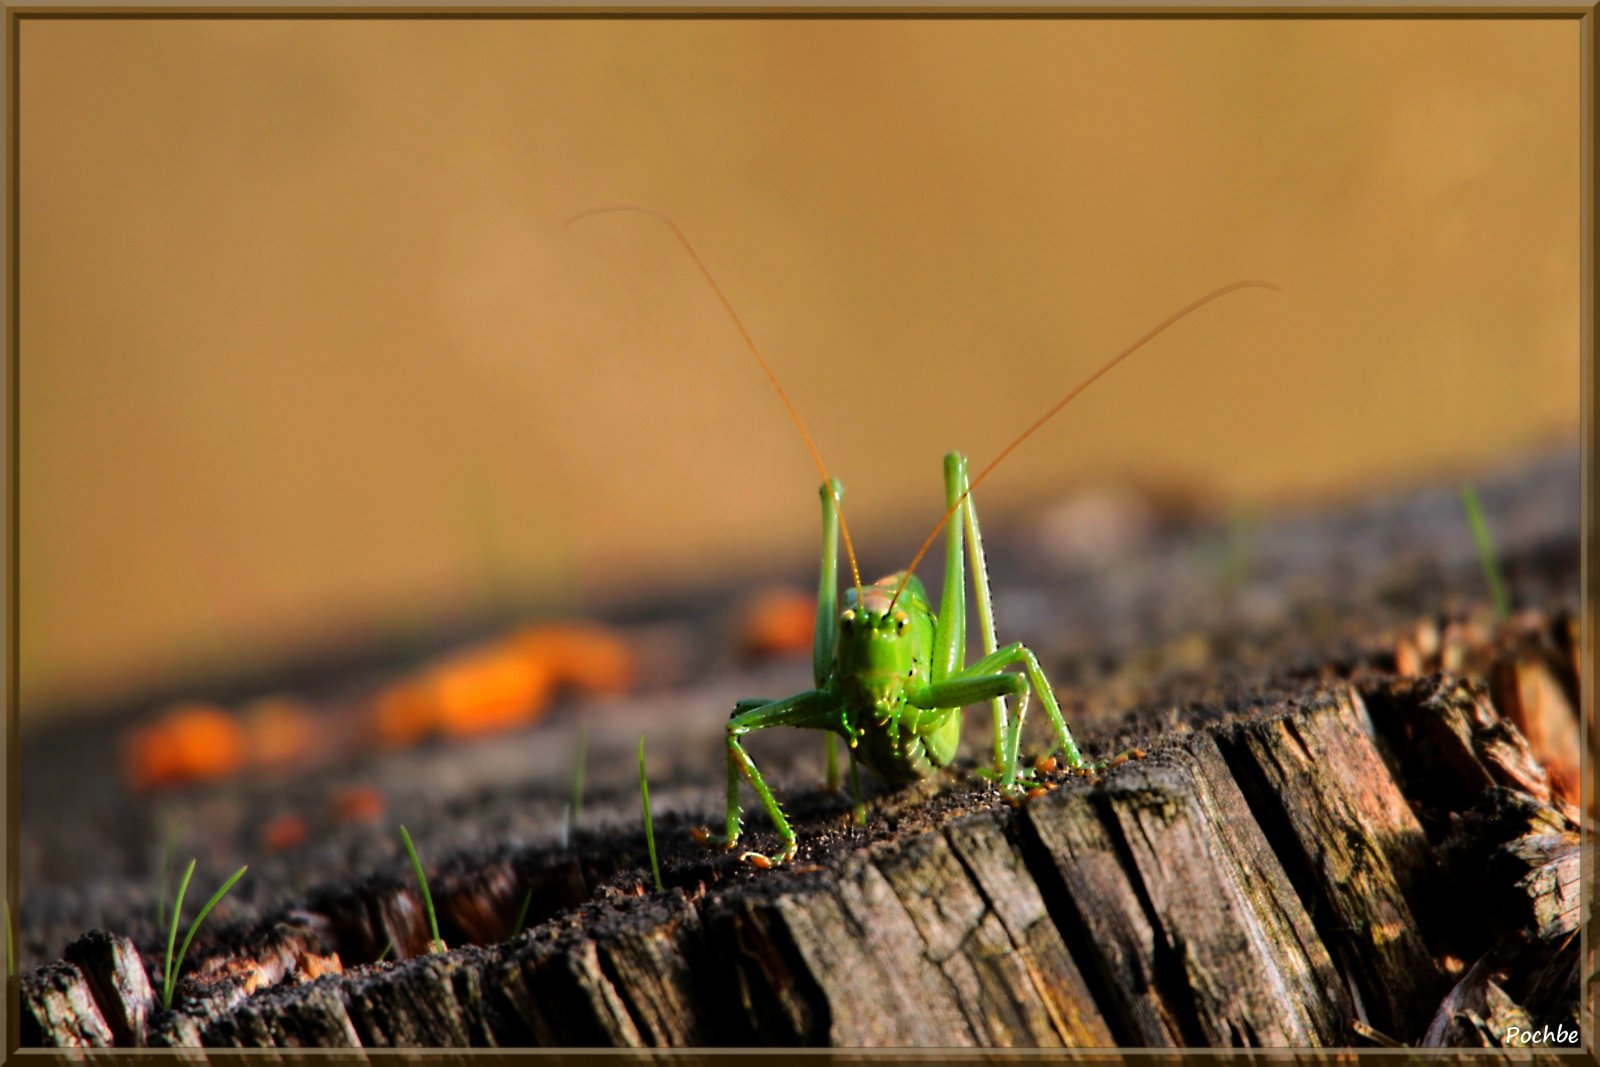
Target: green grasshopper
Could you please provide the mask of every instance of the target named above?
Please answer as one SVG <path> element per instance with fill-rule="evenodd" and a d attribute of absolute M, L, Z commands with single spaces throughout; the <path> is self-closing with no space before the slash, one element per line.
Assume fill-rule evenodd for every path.
<path fill-rule="evenodd" d="M 813 655 L 813 688 L 784 698 L 739 700 L 726 726 L 727 799 L 725 832 L 719 836 L 699 827 L 694 836 L 702 843 L 734 850 L 742 834 L 741 778 L 755 788 L 783 846 L 774 857 L 747 851 L 740 858 L 765 868 L 795 856 L 798 841 L 777 800 L 741 741 L 749 733 L 776 727 L 815 729 L 843 737 L 848 745 L 856 822 L 865 823 L 858 767 L 862 763 L 888 780 L 906 782 L 927 778 L 950 763 L 958 749 L 962 708 L 990 701 L 994 722 L 993 768 L 985 772 L 1009 798 L 1020 794 L 1030 773 L 1018 769 L 1018 750 L 1030 691 L 1043 706 L 1055 736 L 1046 758 L 1059 751 L 1068 770 L 1084 773 L 1100 771 L 1115 760 L 1085 761 L 1035 654 L 1019 642 L 997 646 L 987 568 L 972 492 L 1002 460 L 1092 383 L 1160 333 L 1205 304 L 1243 287 L 1278 289 L 1271 283 L 1249 280 L 1221 286 L 1169 316 L 1079 384 L 1005 448 L 978 476 L 969 479 L 967 458 L 953 451 L 943 461 L 946 511 L 906 568 L 863 587 L 841 504 L 843 486 L 830 476 L 797 410 L 708 269 L 678 226 L 664 215 L 641 207 L 609 207 L 590 210 L 567 221 L 618 210 L 651 215 L 669 226 L 718 297 L 791 416 L 821 474 L 822 548 Z M 938 535 L 948 525 L 941 604 L 936 615 L 915 570 Z M 983 656 L 966 664 L 966 565 L 971 567 Z M 839 610 L 838 548 L 842 531 L 853 581 Z M 1019 698 L 1015 718 L 1008 715 L 1007 697 Z"/>

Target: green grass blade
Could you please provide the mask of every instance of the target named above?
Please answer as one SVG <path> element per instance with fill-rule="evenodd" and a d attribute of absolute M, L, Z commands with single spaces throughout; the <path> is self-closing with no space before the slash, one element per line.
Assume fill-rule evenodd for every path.
<path fill-rule="evenodd" d="M 585 782 L 586 748 L 586 729 L 581 726 L 578 734 L 571 811 L 571 826 L 575 829 L 581 812 Z"/>
<path fill-rule="evenodd" d="M 1474 487 L 1469 483 L 1463 483 L 1460 490 L 1461 497 L 1468 521 L 1471 528 L 1488 587 L 1496 618 L 1502 622 L 1511 617 L 1511 606 L 1509 596 L 1501 574 L 1494 546 L 1482 508 Z"/>
<path fill-rule="evenodd" d="M 178 954 L 175 968 L 169 976 L 164 999 L 164 1007 L 170 1010 L 171 995 L 175 987 L 175 980 L 190 945 L 199 928 L 206 917 L 247 870 L 247 866 L 241 866 L 213 895 L 191 923 Z M 174 932 L 180 906 L 174 906 Z M 192 860 L 190 867 L 191 874 L 194 864 Z M 185 883 L 189 880 L 186 874 Z"/>
<path fill-rule="evenodd" d="M 511 936 L 515 937 L 523 931 L 528 913 L 531 905 L 532 893 L 531 886 L 526 892 L 519 909 Z"/>
<path fill-rule="evenodd" d="M 393 950 L 394 944 L 392 938 L 387 941 L 385 946 L 374 962 L 379 963 L 383 962 Z"/>
<path fill-rule="evenodd" d="M 421 863 L 407 828 L 402 824 L 399 828 L 422 892 L 426 913 L 429 921 L 432 939 L 429 951 L 435 951 L 434 946 L 444 948 L 444 943 L 440 935 L 436 915 L 429 888 Z"/>
<path fill-rule="evenodd" d="M 641 797 L 647 844 L 655 886 L 658 892 L 664 890 L 659 868 L 653 830 L 645 765 L 645 735 L 641 734 L 638 752 Z"/>
<path fill-rule="evenodd" d="M 169 1011 L 174 987 L 174 951 L 183 900 L 197 862 L 192 858 L 181 880 L 172 913 L 166 952 L 163 988 L 163 1008 Z"/>

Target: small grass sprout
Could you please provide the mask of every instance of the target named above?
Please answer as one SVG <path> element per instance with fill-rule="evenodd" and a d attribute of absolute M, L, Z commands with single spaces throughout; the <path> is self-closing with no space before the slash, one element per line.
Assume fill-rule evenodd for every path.
<path fill-rule="evenodd" d="M 402 823 L 399 828 L 404 844 L 414 869 L 421 891 L 432 937 L 428 947 L 429 953 L 442 953 L 448 949 L 440 936 L 436 913 L 422 865 L 407 829 Z"/>
<path fill-rule="evenodd" d="M 532 888 L 530 887 L 525 893 L 515 920 L 513 931 L 510 936 L 514 938 L 523 931 L 528 913 L 530 909 L 532 897 Z"/>
<path fill-rule="evenodd" d="M 658 892 L 664 891 L 664 886 L 661 878 L 653 830 L 653 823 L 650 806 L 645 761 L 645 735 L 641 734 L 638 751 L 638 757 L 641 797 L 647 845 L 655 887 Z"/>
<path fill-rule="evenodd" d="M 580 818 L 585 787 L 586 753 L 586 728 L 580 727 L 577 738 L 571 808 L 571 826 L 575 828 Z"/>
<path fill-rule="evenodd" d="M 164 1010 L 171 1010 L 172 998 L 187 950 L 204 919 L 247 870 L 247 866 L 242 866 L 229 877 L 203 907 L 190 925 L 181 946 L 174 957 L 174 948 L 184 897 L 196 865 L 197 860 L 191 859 L 180 882 L 172 911 L 167 947 L 162 994 L 162 1005 Z"/>
<path fill-rule="evenodd" d="M 1511 604 L 1482 507 L 1475 489 L 1471 483 L 1463 483 L 1460 488 L 1460 494 L 1468 522 L 1471 528 L 1497 620 L 1503 622 L 1511 617 Z"/>
<path fill-rule="evenodd" d="M 381 963 L 385 961 L 392 952 L 394 947 L 394 943 L 391 937 L 386 943 L 383 949 L 374 962 Z"/>

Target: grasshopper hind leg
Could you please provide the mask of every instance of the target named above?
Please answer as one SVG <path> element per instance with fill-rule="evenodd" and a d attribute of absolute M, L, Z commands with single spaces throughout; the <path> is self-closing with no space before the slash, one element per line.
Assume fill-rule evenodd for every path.
<path fill-rule="evenodd" d="M 957 511 L 948 532 L 946 586 L 962 584 L 961 561 L 963 539 L 970 571 L 983 657 L 969 667 L 961 668 L 958 652 L 955 661 L 956 673 L 968 677 L 985 674 L 1019 663 L 1023 666 L 1028 685 L 1019 690 L 1014 714 L 1010 714 L 1003 692 L 992 696 L 994 762 L 991 775 L 1007 793 L 1019 789 L 1018 778 L 1027 778 L 1031 772 L 1018 767 L 1020 741 L 1030 690 L 1044 707 L 1055 734 L 1051 752 L 1059 751 L 1070 768 L 1084 767 L 1083 757 L 1075 744 L 1047 679 L 1032 652 L 1016 642 L 1002 649 L 998 645 L 986 558 L 966 461 L 960 453 L 951 452 L 945 458 L 945 489 L 947 506 Z M 960 597 L 957 593 L 954 643 L 964 643 Z"/>

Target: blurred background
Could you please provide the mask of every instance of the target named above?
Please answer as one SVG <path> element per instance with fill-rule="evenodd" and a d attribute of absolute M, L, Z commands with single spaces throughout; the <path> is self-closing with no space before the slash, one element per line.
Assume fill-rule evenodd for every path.
<path fill-rule="evenodd" d="M 1284 293 L 1241 292 L 1185 321 L 1094 388 L 983 487 L 987 514 L 1085 484 L 1132 480 L 1239 507 L 1325 499 L 1474 472 L 1534 449 L 1576 445 L 1579 426 L 1578 40 L 1576 23 L 1549 21 L 276 21 L 28 21 L 20 34 L 20 675 L 24 724 L 174 677 L 343 640 L 422 632 L 438 617 L 516 605 L 557 615 L 765 565 L 815 565 L 817 476 L 795 431 L 720 306 L 663 225 L 639 214 L 561 222 L 598 204 L 638 203 L 669 214 L 693 240 L 790 392 L 838 478 L 867 572 L 904 565 L 874 542 L 940 517 L 940 455 L 958 447 L 981 465 L 1088 371 L 1194 296 L 1239 277 L 1272 278 Z"/>

